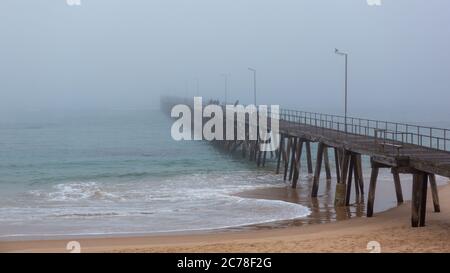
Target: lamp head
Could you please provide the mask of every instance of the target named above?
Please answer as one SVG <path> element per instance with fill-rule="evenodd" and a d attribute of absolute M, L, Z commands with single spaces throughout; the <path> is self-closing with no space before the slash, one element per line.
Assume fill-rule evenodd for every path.
<path fill-rule="evenodd" d="M 340 55 L 345 56 L 349 54 L 347 52 L 343 52 L 336 48 L 335 49 L 335 54 L 336 54 Z"/>

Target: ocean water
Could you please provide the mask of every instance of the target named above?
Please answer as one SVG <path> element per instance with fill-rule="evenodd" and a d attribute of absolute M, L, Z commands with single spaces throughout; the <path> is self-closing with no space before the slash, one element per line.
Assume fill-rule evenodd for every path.
<path fill-rule="evenodd" d="M 227 228 L 257 228 L 324 223 L 332 221 L 364 216 L 370 170 L 369 157 L 362 157 L 366 194 L 361 201 L 352 192 L 351 207 L 334 208 L 335 170 L 332 162 L 332 181 L 326 181 L 323 167 L 317 200 L 310 198 L 312 178 L 306 171 L 306 158 L 303 156 L 301 174 L 297 189 L 293 191 L 281 175 L 275 175 L 275 161 L 269 159 L 265 168 L 257 168 L 255 163 L 236 155 L 231 155 L 206 142 L 198 141 L 173 141 L 170 135 L 171 120 L 159 110 L 119 110 L 115 111 L 55 114 L 28 113 L 11 120 L 0 122 L 0 240 L 10 240 L 51 236 L 119 235 L 191 231 Z M 392 175 L 389 170 L 382 169 L 379 176 L 374 211 L 379 212 L 397 206 Z M 411 175 L 401 175 L 404 199 L 409 200 L 411 196 Z M 448 183 L 446 178 L 438 177 L 438 184 Z M 330 163 L 335 155 L 330 149 Z M 312 152 L 315 156 L 316 145 L 312 145 Z"/>
<path fill-rule="evenodd" d="M 170 135 L 171 120 L 159 110 L 138 111 L 133 110 L 65 114 L 61 116 L 36 113 L 14 121 L 4 122 L 0 124 L 0 238 L 37 237 L 57 235 L 90 235 L 146 233 L 211 229 L 239 226 L 305 217 L 311 212 L 307 206 L 275 200 L 241 198 L 233 195 L 244 190 L 272 187 L 284 187 L 285 183 L 270 169 L 257 169 L 254 163 L 221 152 L 207 143 L 195 141 L 187 142 L 175 142 Z"/>

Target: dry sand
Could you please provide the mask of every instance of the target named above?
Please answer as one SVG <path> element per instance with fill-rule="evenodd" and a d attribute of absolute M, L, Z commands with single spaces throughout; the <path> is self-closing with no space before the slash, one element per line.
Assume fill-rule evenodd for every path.
<path fill-rule="evenodd" d="M 369 241 L 376 241 L 380 243 L 382 252 L 450 252 L 450 186 L 444 186 L 440 188 L 441 213 L 433 213 L 430 195 L 428 199 L 427 214 L 427 226 L 422 228 L 410 228 L 410 206 L 409 202 L 388 211 L 376 214 L 371 218 L 363 217 L 323 224 L 314 224 L 303 226 L 244 231 L 219 231 L 200 234 L 154 235 L 134 237 L 95 238 L 77 239 L 81 244 L 83 252 L 368 252 L 367 245 Z M 38 241 L 28 241 L 0 242 L 0 252 L 67 252 L 66 245 L 69 240 L 42 240 Z"/>

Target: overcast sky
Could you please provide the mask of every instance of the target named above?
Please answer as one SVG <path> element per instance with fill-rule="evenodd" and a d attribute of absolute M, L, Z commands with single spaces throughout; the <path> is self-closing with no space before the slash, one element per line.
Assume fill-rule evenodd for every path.
<path fill-rule="evenodd" d="M 252 101 L 250 67 L 257 69 L 258 103 L 279 104 L 283 106 L 320 112 L 343 113 L 343 77 L 344 59 L 334 54 L 334 47 L 349 51 L 349 114 L 373 118 L 409 121 L 419 119 L 428 121 L 449 120 L 450 113 L 450 0 L 384 0 L 379 7 L 369 6 L 365 0 L 85 0 L 81 0 L 82 6 L 68 6 L 65 0 L 0 0 L 0 111 L 3 119 L 21 112 L 52 110 L 60 111 L 93 109 L 146 108 L 158 107 L 160 94 L 195 94 L 196 78 L 200 83 L 200 95 L 223 99 L 224 81 L 221 73 L 230 73 L 229 99 L 248 103 Z"/>

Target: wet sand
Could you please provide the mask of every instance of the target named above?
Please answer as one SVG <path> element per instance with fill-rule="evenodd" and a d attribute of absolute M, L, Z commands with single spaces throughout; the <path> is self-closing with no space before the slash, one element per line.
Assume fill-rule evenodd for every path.
<path fill-rule="evenodd" d="M 334 176 L 329 180 L 321 178 L 320 185 L 317 198 L 311 198 L 310 194 L 312 190 L 312 176 L 303 176 L 296 189 L 292 189 L 288 184 L 286 187 L 277 187 L 252 190 L 239 193 L 234 195 L 241 197 L 261 199 L 280 200 L 302 205 L 309 208 L 311 212 L 310 216 L 292 220 L 280 221 L 272 223 L 261 224 L 240 228 L 249 229 L 256 228 L 260 229 L 266 227 L 271 228 L 275 227 L 302 226 L 312 224 L 321 224 L 345 220 L 357 217 L 364 217 L 366 214 L 367 190 L 369 187 L 369 177 L 365 177 L 364 182 L 364 188 L 365 194 L 356 195 L 352 189 L 350 206 L 346 207 L 334 207 L 334 200 L 336 184 L 336 180 Z M 374 205 L 374 212 L 377 213 L 397 207 L 397 202 L 391 173 L 385 170 L 381 170 L 378 183 L 377 184 L 376 201 Z M 404 200 L 409 200 L 411 197 L 411 189 L 412 185 L 411 177 L 407 175 L 401 175 Z M 439 176 L 438 181 L 439 185 L 445 185 L 447 179 Z"/>
<path fill-rule="evenodd" d="M 290 225 L 278 228 L 267 228 L 233 231 L 218 231 L 205 233 L 153 235 L 134 237 L 93 238 L 77 239 L 81 245 L 81 252 L 368 252 L 367 247 L 368 242 L 373 241 L 380 242 L 381 252 L 450 252 L 450 186 L 440 186 L 441 213 L 434 213 L 430 195 L 428 196 L 427 217 L 427 226 L 422 228 L 410 228 L 410 214 L 411 210 L 409 202 L 387 211 L 375 214 L 373 218 L 358 217 L 316 225 Z M 0 252 L 67 252 L 66 245 L 69 240 L 49 240 L 0 242 Z M 243 193 L 240 196 L 264 198 L 285 199 L 296 198 L 295 191 L 278 187 L 277 191 L 262 190 Z"/>

